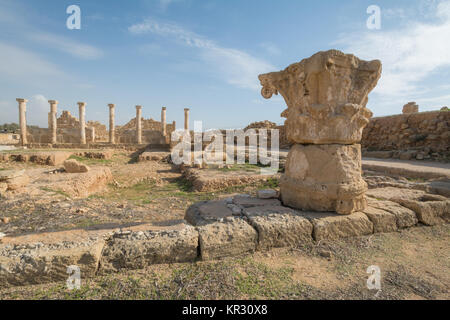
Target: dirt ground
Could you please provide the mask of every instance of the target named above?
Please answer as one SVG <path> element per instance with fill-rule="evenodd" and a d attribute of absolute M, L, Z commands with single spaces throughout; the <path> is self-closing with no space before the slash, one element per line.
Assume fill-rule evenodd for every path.
<path fill-rule="evenodd" d="M 256 184 L 231 187 L 215 192 L 193 192 L 190 183 L 184 179 L 180 170 L 175 166 L 164 161 L 151 161 L 137 162 L 133 161 L 131 153 L 117 153 L 109 160 L 90 159 L 77 156 L 71 157 L 92 167 L 110 167 L 114 180 L 105 189 L 93 194 L 86 198 L 73 198 L 68 194 L 54 187 L 48 188 L 40 182 L 40 178 L 61 167 L 42 166 L 31 163 L 10 162 L 0 163 L 0 170 L 17 169 L 27 169 L 26 174 L 31 176 L 35 182 L 29 185 L 26 190 L 11 197 L 0 201 L 0 218 L 8 218 L 9 222 L 5 223 L 0 222 L 0 232 L 13 236 L 27 233 L 66 230 L 81 228 L 106 228 L 143 223 L 161 223 L 183 219 L 185 211 L 193 202 L 229 196 L 238 192 L 251 193 L 259 189 L 276 186 L 273 181 L 263 182 Z"/>
<path fill-rule="evenodd" d="M 369 237 L 352 238 L 338 241 L 315 243 L 299 248 L 285 249 L 275 249 L 268 252 L 257 252 L 252 255 L 208 262 L 199 262 L 187 264 L 155 265 L 142 270 L 129 271 L 83 280 L 81 289 L 69 291 L 64 282 L 42 285 L 10 288 L 0 291 L 0 299 L 294 299 L 450 299 L 450 258 L 449 254 L 450 230 L 449 224 L 431 227 L 416 227 L 399 232 L 373 235 Z M 381 291 L 367 289 L 366 283 L 369 276 L 366 271 L 370 265 L 378 265 L 381 270 Z"/>

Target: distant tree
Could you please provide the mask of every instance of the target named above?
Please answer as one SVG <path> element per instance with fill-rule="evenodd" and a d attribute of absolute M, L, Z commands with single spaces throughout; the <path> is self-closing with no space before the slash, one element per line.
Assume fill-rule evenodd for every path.
<path fill-rule="evenodd" d="M 16 123 L 4 123 L 6 124 L 0 125 L 0 130 L 1 132 L 10 133 L 17 133 L 19 130 L 19 125 Z"/>

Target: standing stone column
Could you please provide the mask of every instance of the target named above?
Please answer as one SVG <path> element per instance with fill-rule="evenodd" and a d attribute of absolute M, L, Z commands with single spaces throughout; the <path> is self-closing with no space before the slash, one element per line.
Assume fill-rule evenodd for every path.
<path fill-rule="evenodd" d="M 136 107 L 136 143 L 138 144 L 142 144 L 142 125 L 141 121 L 142 117 L 142 106 L 138 105 Z"/>
<path fill-rule="evenodd" d="M 109 108 L 109 143 L 111 144 L 115 144 L 115 104 L 108 104 Z"/>
<path fill-rule="evenodd" d="M 85 109 L 86 103 L 84 102 L 78 102 L 79 108 L 79 113 L 80 131 L 80 144 L 86 144 L 86 134 L 85 125 L 86 127 L 85 118 Z"/>
<path fill-rule="evenodd" d="M 166 126 L 166 107 L 162 107 L 161 114 L 161 132 L 164 137 L 165 137 L 167 133 Z"/>
<path fill-rule="evenodd" d="M 49 100 L 50 108 L 49 121 L 50 119 L 49 128 L 51 132 L 51 143 L 56 145 L 57 141 L 57 109 L 58 101 L 54 100 Z"/>
<path fill-rule="evenodd" d="M 27 144 L 27 133 L 26 112 L 26 104 L 28 100 L 21 98 L 17 98 L 16 100 L 19 104 L 19 122 L 21 133 L 20 137 L 21 135 L 20 144 L 23 146 Z"/>
<path fill-rule="evenodd" d="M 360 144 L 363 128 L 367 125 L 372 114 L 366 107 L 369 93 L 376 85 L 381 75 L 381 64 L 380 60 L 363 61 L 353 55 L 334 50 L 317 53 L 309 58 L 293 64 L 282 71 L 260 75 L 259 79 L 263 87 L 261 92 L 264 98 L 268 99 L 274 94 L 282 93 L 288 108 L 280 116 L 287 118 L 285 122 L 287 138 L 293 144 L 288 155 L 284 174 L 280 180 L 281 199 L 285 205 L 303 210 L 326 211 L 334 211 L 340 214 L 350 214 L 356 211 L 362 211 L 368 206 L 365 197 L 367 186 L 361 175 L 361 148 Z"/>
<path fill-rule="evenodd" d="M 189 108 L 185 108 L 184 111 L 184 128 L 187 132 L 189 129 L 189 113 L 190 109 Z"/>
<path fill-rule="evenodd" d="M 95 138 L 95 127 L 90 127 L 91 131 L 91 135 L 90 139 L 92 143 L 94 143 L 96 139 Z"/>

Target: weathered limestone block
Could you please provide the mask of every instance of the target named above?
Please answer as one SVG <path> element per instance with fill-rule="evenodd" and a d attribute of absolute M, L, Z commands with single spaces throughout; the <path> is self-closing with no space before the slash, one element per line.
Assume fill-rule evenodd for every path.
<path fill-rule="evenodd" d="M 414 211 L 416 213 L 418 221 L 427 225 L 433 225 L 445 223 L 450 221 L 450 200 L 443 196 L 429 194 L 421 190 L 405 189 L 390 187 L 386 187 L 384 188 L 372 189 L 367 192 L 367 195 L 378 200 L 389 200 L 397 203 L 404 207 Z"/>
<path fill-rule="evenodd" d="M 197 260 L 198 237 L 198 233 L 195 228 L 183 223 L 174 226 L 162 227 L 155 227 L 149 226 L 146 230 L 136 231 L 119 231 L 113 234 L 108 240 L 103 251 L 100 263 L 100 273 L 114 272 L 123 269 L 140 269 L 152 264 L 191 262 Z"/>
<path fill-rule="evenodd" d="M 227 205 L 226 201 L 220 200 L 215 201 L 205 201 L 196 203 L 189 207 L 185 215 L 185 220 L 194 226 L 198 226 L 216 222 L 227 217 L 232 217 L 233 213 L 231 209 Z"/>
<path fill-rule="evenodd" d="M 217 222 L 200 226 L 197 229 L 199 233 L 199 246 L 202 260 L 209 260 L 232 256 L 235 256 L 255 251 L 257 246 L 258 236 L 256 230 L 241 218 L 227 217 L 221 222 Z"/>
<path fill-rule="evenodd" d="M 0 287 L 4 287 L 36 284 L 66 280 L 68 277 L 67 268 L 72 265 L 77 265 L 80 269 L 82 279 L 93 277 L 97 271 L 104 242 L 103 238 L 97 234 L 79 230 L 74 231 L 50 233 L 22 236 L 15 238 L 11 238 L 5 237 L 0 245 Z"/>
<path fill-rule="evenodd" d="M 389 212 L 369 206 L 369 207 L 364 210 L 364 215 L 365 213 L 373 224 L 374 228 L 374 232 L 377 233 L 392 232 L 397 230 L 397 221 L 396 216 Z"/>
<path fill-rule="evenodd" d="M 64 161 L 64 168 L 66 172 L 71 173 L 85 173 L 89 171 L 90 169 L 87 165 L 79 163 L 77 160 L 73 159 L 69 159 L 69 160 Z"/>
<path fill-rule="evenodd" d="M 297 212 L 289 208 L 281 206 L 259 206 L 244 209 L 244 213 L 248 218 L 250 223 L 258 232 L 258 249 L 269 249 L 275 247 L 294 247 L 299 245 L 299 244 L 312 241 L 312 235 L 313 227 L 310 221 Z"/>
<path fill-rule="evenodd" d="M 397 202 L 403 206 L 408 208 L 414 211 L 417 215 L 418 220 L 422 223 L 429 226 L 435 225 L 442 224 L 450 222 L 450 200 L 440 201 L 432 201 L 434 200 L 423 201 L 411 200 L 398 198 L 394 198 L 393 201 Z"/>
<path fill-rule="evenodd" d="M 331 144 L 335 143 L 346 144 L 357 143 L 361 140 L 362 130 L 367 124 L 372 113 L 365 107 L 368 101 L 368 95 L 375 86 L 381 75 L 381 62 L 377 60 L 369 61 L 363 61 L 350 54 L 345 54 L 336 50 L 319 52 L 308 58 L 288 66 L 285 70 L 260 75 L 259 79 L 262 86 L 262 96 L 268 99 L 274 94 L 281 93 L 288 107 L 281 115 L 287 118 L 285 123 L 288 141 L 295 143 Z"/>
<path fill-rule="evenodd" d="M 329 239 L 330 240 L 349 237 L 368 235 L 373 233 L 373 224 L 364 213 L 358 212 L 344 216 L 330 213 L 308 212 L 303 213 L 303 215 L 310 220 L 313 225 L 313 238 L 317 241 Z"/>
<path fill-rule="evenodd" d="M 325 211 L 334 211 L 340 214 L 349 214 L 356 211 L 363 211 L 367 205 L 364 194 L 368 187 L 361 175 L 361 152 L 360 145 L 296 145 L 292 147 L 289 153 L 285 169 L 285 174 L 280 181 L 281 197 L 284 205 L 304 210 Z"/>
<path fill-rule="evenodd" d="M 419 106 L 415 103 L 417 102 L 409 102 L 403 106 L 402 113 L 404 114 L 415 113 L 419 112 Z"/>
<path fill-rule="evenodd" d="M 369 207 L 375 208 L 389 212 L 393 214 L 396 218 L 397 227 L 400 229 L 407 228 L 416 225 L 418 222 L 415 212 L 395 202 L 391 201 L 376 200 L 368 197 L 368 203 Z"/>

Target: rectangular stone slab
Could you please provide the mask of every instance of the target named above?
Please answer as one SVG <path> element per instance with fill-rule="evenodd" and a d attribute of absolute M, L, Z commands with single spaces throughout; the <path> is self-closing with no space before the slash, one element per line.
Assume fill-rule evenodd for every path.
<path fill-rule="evenodd" d="M 373 224 L 363 212 L 357 212 L 350 215 L 341 215 L 330 213 L 308 212 L 304 212 L 303 215 L 310 220 L 313 225 L 313 237 L 316 241 L 325 240 L 330 240 L 349 237 L 368 235 L 373 233 Z"/>
<path fill-rule="evenodd" d="M 258 235 L 255 229 L 242 218 L 225 218 L 223 222 L 217 222 L 198 227 L 197 228 L 199 235 L 199 242 L 200 252 L 202 260 L 211 260 L 226 257 L 240 255 L 246 253 L 255 251 L 258 239 Z"/>
<path fill-rule="evenodd" d="M 419 222 L 414 211 L 402 206 L 396 202 L 384 200 L 376 200 L 368 197 L 368 201 L 369 207 L 375 208 L 390 212 L 396 217 L 397 227 L 400 229 L 407 228 L 415 225 Z"/>
<path fill-rule="evenodd" d="M 258 206 L 244 209 L 244 214 L 248 217 L 251 224 L 258 232 L 258 249 L 267 249 L 275 247 L 295 247 L 302 243 L 308 242 L 312 242 L 312 235 L 313 227 L 309 220 L 304 217 L 295 210 L 281 206 Z"/>
<path fill-rule="evenodd" d="M 368 217 L 373 224 L 375 233 L 392 232 L 397 230 L 397 220 L 395 216 L 391 213 L 387 211 L 372 207 L 370 206 L 363 211 Z"/>
<path fill-rule="evenodd" d="M 186 224 L 179 224 L 179 225 L 164 227 L 155 227 L 147 226 L 146 229 L 138 231 L 130 231 L 130 230 L 114 233 L 107 242 L 103 251 L 99 271 L 102 273 L 114 272 L 123 269 L 140 269 L 152 264 L 187 262 L 196 261 L 198 254 L 198 234 L 194 227 Z"/>

